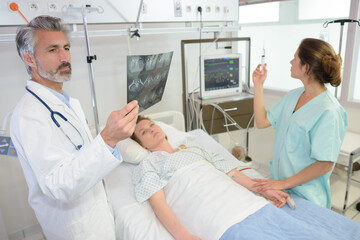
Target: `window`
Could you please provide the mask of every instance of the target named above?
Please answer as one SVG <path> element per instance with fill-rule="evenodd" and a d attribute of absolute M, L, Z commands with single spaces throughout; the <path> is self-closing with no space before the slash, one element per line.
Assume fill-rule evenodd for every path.
<path fill-rule="evenodd" d="M 354 58 L 353 60 L 355 64 L 353 64 L 353 71 L 354 69 L 351 79 L 353 87 L 350 87 L 350 93 L 349 91 L 350 100 L 356 101 L 360 101 L 360 46 L 359 48 L 360 40 L 360 28 L 358 25 L 357 27 L 357 34 L 355 43 L 356 48 L 354 49 L 355 55 L 354 53 Z"/>
<path fill-rule="evenodd" d="M 346 18 L 349 16 L 350 4 L 350 0 L 302 0 L 298 1 L 299 5 L 299 20 L 311 20 L 316 19 L 337 18 Z"/>
<path fill-rule="evenodd" d="M 339 38 L 340 32 L 339 26 L 333 28 L 328 31 L 324 30 L 321 24 L 313 24 L 306 24 L 286 25 L 268 26 L 246 27 L 242 27 L 240 38 L 246 36 L 251 38 L 251 60 L 250 65 L 251 73 L 261 61 L 262 48 L 264 46 L 266 54 L 266 61 L 268 68 L 268 78 L 265 83 L 265 87 L 270 89 L 287 91 L 296 87 L 302 86 L 301 82 L 296 79 L 291 79 L 290 74 L 290 62 L 293 58 L 296 51 L 302 39 L 307 38 L 319 38 L 327 41 L 334 47 L 335 51 L 338 51 Z M 345 46 L 346 38 L 344 33 L 343 42 Z M 330 86 L 327 87 L 334 92 L 334 89 Z M 345 51 L 343 49 L 342 54 L 343 60 Z M 338 93 L 342 92 L 339 88 Z"/>
<path fill-rule="evenodd" d="M 274 2 L 272 3 L 257 4 L 251 5 L 246 5 L 239 7 L 239 23 L 247 23 L 268 22 L 275 22 L 279 20 L 279 2 Z"/>

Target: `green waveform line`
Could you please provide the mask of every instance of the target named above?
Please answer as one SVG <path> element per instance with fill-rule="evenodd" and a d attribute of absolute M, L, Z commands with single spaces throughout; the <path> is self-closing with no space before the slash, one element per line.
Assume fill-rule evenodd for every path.
<path fill-rule="evenodd" d="M 221 62 L 219 63 L 205 63 L 204 66 L 210 66 L 217 65 L 230 64 L 234 64 L 230 62 L 231 63 L 227 62 Z"/>

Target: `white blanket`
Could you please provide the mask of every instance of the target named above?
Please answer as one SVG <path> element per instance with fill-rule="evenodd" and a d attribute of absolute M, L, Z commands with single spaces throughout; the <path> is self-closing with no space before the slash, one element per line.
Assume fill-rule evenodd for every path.
<path fill-rule="evenodd" d="M 167 200 L 170 206 L 182 223 L 191 231 L 209 232 L 203 239 L 218 239 L 224 231 L 234 223 L 260 208 L 267 201 L 248 192 L 243 195 L 244 190 L 240 190 L 240 192 L 223 194 L 226 189 L 242 189 L 242 187 L 234 182 L 227 176 L 209 165 L 191 165 L 175 174 L 171 179 L 171 183 L 165 189 L 167 196 Z M 123 163 L 106 178 L 107 191 L 115 216 L 117 239 L 132 240 L 143 240 L 150 239 L 170 240 L 174 239 L 162 225 L 155 215 L 148 202 L 140 204 L 136 201 L 134 193 L 134 187 L 131 181 L 132 172 L 135 166 L 127 163 Z M 234 158 L 231 154 L 207 134 L 201 130 L 195 130 L 188 133 L 193 136 L 196 142 L 205 148 L 218 153 L 227 158 Z M 214 175 L 206 174 L 204 178 L 199 176 L 200 171 L 205 171 L 207 174 L 210 169 L 221 175 L 221 178 L 214 179 Z M 255 170 L 246 170 L 243 173 L 251 177 L 262 177 Z M 194 220 L 208 215 L 204 222 Z M 192 185 L 197 182 L 203 183 L 194 188 Z M 243 164 L 243 167 L 248 167 L 248 164 Z M 214 223 L 217 227 L 210 225 Z"/>
<path fill-rule="evenodd" d="M 183 168 L 175 173 L 165 188 L 166 199 L 170 207 L 179 220 L 187 230 L 203 239 L 219 239 L 224 232 L 235 223 L 239 222 L 262 207 L 269 202 L 250 192 L 236 183 L 223 173 L 214 168 L 210 163 L 204 161 L 200 161 Z M 116 218 L 118 239 L 173 239 L 170 235 L 157 219 L 148 202 L 142 204 L 136 203 L 128 206 L 122 209 L 118 209 Z"/>
<path fill-rule="evenodd" d="M 239 222 L 268 203 L 264 198 L 257 196 L 235 182 L 229 177 L 216 169 L 210 163 L 202 161 L 194 164 L 177 172 L 165 188 L 165 192 L 168 204 L 185 228 L 196 235 L 203 239 L 219 239 L 226 230 L 234 224 Z"/>

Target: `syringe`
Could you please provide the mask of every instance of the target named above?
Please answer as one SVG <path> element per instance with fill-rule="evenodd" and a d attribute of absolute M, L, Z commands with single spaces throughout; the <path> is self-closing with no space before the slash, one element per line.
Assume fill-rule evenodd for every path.
<path fill-rule="evenodd" d="M 263 48 L 261 58 L 261 71 L 263 72 L 264 65 L 265 63 L 265 49 L 263 45 Z"/>

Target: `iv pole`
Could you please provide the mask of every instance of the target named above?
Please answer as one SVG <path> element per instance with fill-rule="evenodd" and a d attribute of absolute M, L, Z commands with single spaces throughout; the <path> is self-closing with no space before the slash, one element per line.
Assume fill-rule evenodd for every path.
<path fill-rule="evenodd" d="M 92 65 L 92 61 L 97 59 L 96 55 L 90 55 L 90 49 L 88 33 L 87 29 L 87 25 L 86 12 L 91 13 L 89 12 L 98 11 L 96 12 L 100 13 L 104 12 L 102 11 L 98 8 L 91 7 L 91 5 L 86 5 L 85 7 L 77 8 L 68 8 L 67 10 L 81 11 L 82 15 L 84 30 L 86 45 L 87 53 L 87 57 L 86 57 L 88 65 L 89 78 L 91 90 L 92 97 L 92 101 L 94 116 L 96 135 L 98 135 L 100 131 L 99 126 L 99 122 L 97 106 L 97 105 L 94 82 L 94 77 Z"/>
<path fill-rule="evenodd" d="M 87 59 L 89 75 L 90 84 L 91 88 L 92 100 L 94 115 L 95 125 L 96 131 L 96 135 L 98 135 L 100 131 L 99 128 L 99 121 L 98 117 L 97 104 L 95 90 L 94 81 L 94 77 L 92 65 L 92 60 L 96 60 L 97 59 L 96 55 L 91 56 L 90 54 L 90 50 L 89 39 L 87 29 L 87 22 L 85 14 L 85 9 L 88 9 L 87 5 L 86 8 L 82 8 L 82 13 L 84 29 L 85 39 L 86 43 L 87 55 Z"/>
<path fill-rule="evenodd" d="M 342 38 L 343 34 L 343 28 L 345 23 L 349 23 L 354 22 L 358 23 L 359 27 L 360 26 L 360 22 L 359 20 L 351 19 L 339 19 L 331 21 L 326 21 L 323 25 L 324 28 L 327 28 L 328 26 L 328 24 L 336 23 L 340 23 L 341 27 L 340 30 L 340 34 L 339 49 L 338 53 L 341 57 Z M 337 98 L 338 89 L 336 86 L 335 91 L 335 97 Z"/>
<path fill-rule="evenodd" d="M 347 207 L 349 189 L 350 173 L 352 172 L 353 164 L 353 155 L 355 155 L 359 153 L 360 152 L 355 153 L 356 151 L 355 149 L 354 151 L 350 153 L 349 166 L 348 172 L 347 175 L 347 181 L 345 193 L 345 198 L 343 208 L 343 212 L 342 210 L 343 215 L 345 215 L 346 205 Z M 343 31 L 343 27 L 345 23 L 357 22 L 359 27 L 360 25 L 360 18 L 359 20 L 349 19 L 337 19 L 339 20 L 329 21 L 331 22 L 326 21 L 323 25 L 324 29 L 325 28 L 329 25 L 327 24 L 336 23 L 340 23 L 341 25 L 340 41 L 339 46 L 339 54 L 341 54 L 342 38 Z M 337 97 L 337 87 L 335 90 L 335 97 Z M 359 204 L 358 202 L 356 207 L 358 208 L 358 206 L 360 203 Z"/>

